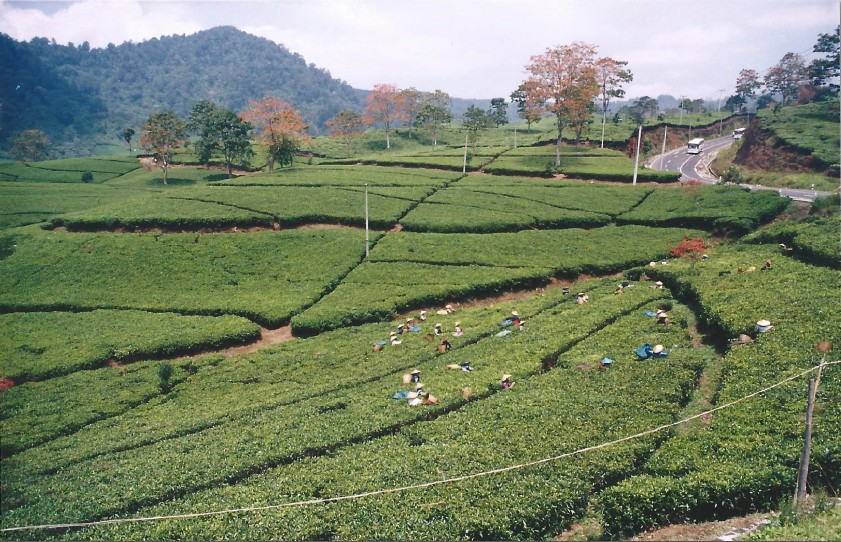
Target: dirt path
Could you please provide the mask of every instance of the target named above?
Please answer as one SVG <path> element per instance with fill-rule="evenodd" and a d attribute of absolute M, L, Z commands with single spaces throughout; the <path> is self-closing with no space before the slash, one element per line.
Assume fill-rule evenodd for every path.
<path fill-rule="evenodd" d="M 265 328 L 261 328 L 261 338 L 255 342 L 218 351 L 228 357 L 248 354 L 272 345 L 290 341 L 295 338 L 292 333 L 291 326 L 286 326 L 274 330 Z"/>

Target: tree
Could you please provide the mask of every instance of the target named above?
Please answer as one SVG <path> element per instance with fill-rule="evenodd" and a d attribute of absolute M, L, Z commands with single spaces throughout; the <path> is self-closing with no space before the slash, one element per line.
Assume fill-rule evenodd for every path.
<path fill-rule="evenodd" d="M 620 87 L 624 83 L 631 82 L 633 78 L 632 72 L 623 68 L 627 65 L 627 61 L 618 61 L 608 57 L 598 59 L 595 63 L 596 73 L 596 77 L 599 88 L 602 116 L 601 148 L 604 148 L 604 134 L 605 130 L 606 116 L 611 98 L 622 98 L 625 94 L 624 90 Z"/>
<path fill-rule="evenodd" d="M 468 134 L 470 143 L 475 146 L 479 132 L 488 126 L 489 121 L 485 111 L 471 104 L 463 115 L 463 126 Z"/>
<path fill-rule="evenodd" d="M 426 132 L 432 141 L 433 147 L 437 146 L 437 136 L 440 129 L 443 125 L 452 122 L 452 114 L 450 110 L 451 98 L 447 93 L 437 89 L 434 93 L 428 93 L 423 96 L 422 101 L 415 118 L 415 124 Z"/>
<path fill-rule="evenodd" d="M 269 172 L 273 172 L 275 163 L 279 164 L 281 168 L 286 164 L 291 165 L 295 154 L 302 144 L 310 140 L 310 136 L 306 132 L 307 126 L 301 114 L 289 103 L 276 97 L 266 96 L 259 100 L 253 100 L 249 102 L 250 108 L 242 114 L 242 119 L 254 126 L 260 146 L 265 150 L 269 168 Z"/>
<path fill-rule="evenodd" d="M 756 91 L 762 86 L 759 80 L 759 76 L 755 69 L 742 69 L 739 74 L 736 81 L 736 94 L 739 106 L 745 105 L 748 101 L 750 99 L 756 96 Z"/>
<path fill-rule="evenodd" d="M 212 116 L 219 106 L 210 100 L 199 100 L 194 103 L 189 114 L 186 126 L 189 131 L 196 134 L 200 134 L 209 123 Z M 210 142 L 199 140 L 193 143 L 198 156 L 199 162 L 209 166 L 209 162 L 212 156 L 212 147 L 203 147 Z"/>
<path fill-rule="evenodd" d="M 782 104 L 784 105 L 796 98 L 799 88 L 806 82 L 807 70 L 805 62 L 801 54 L 789 52 L 785 54 L 777 64 L 769 69 L 766 73 L 764 81 L 765 88 L 772 94 L 777 93 L 781 95 L 782 99 Z"/>
<path fill-rule="evenodd" d="M 185 144 L 187 135 L 186 123 L 173 112 L 161 112 L 153 114 L 141 128 L 141 134 L 140 145 L 154 156 L 163 171 L 163 183 L 168 185 L 168 169 L 173 153 Z"/>
<path fill-rule="evenodd" d="M 398 104 L 402 109 L 402 113 L 405 118 L 403 119 L 406 125 L 409 129 L 409 134 L 411 137 L 411 129 L 414 124 L 415 118 L 421 103 L 423 93 L 412 87 L 400 90 Z"/>
<path fill-rule="evenodd" d="M 517 104 L 518 115 L 527 122 L 527 129 L 530 133 L 530 127 L 532 123 L 539 122 L 545 109 L 543 103 L 536 103 L 534 99 L 535 95 L 531 85 L 526 81 L 517 88 L 510 96 L 513 103 Z"/>
<path fill-rule="evenodd" d="M 656 99 L 647 96 L 643 96 L 635 101 L 630 114 L 631 117 L 637 125 L 643 124 L 645 116 L 653 117 L 659 109 L 659 104 Z"/>
<path fill-rule="evenodd" d="M 324 125 L 328 128 L 330 137 L 337 138 L 341 140 L 346 146 L 347 154 L 351 156 L 353 142 L 364 135 L 362 121 L 360 115 L 351 110 L 344 110 L 339 113 L 331 120 L 327 121 Z"/>
<path fill-rule="evenodd" d="M 531 56 L 531 62 L 525 67 L 531 75 L 528 80 L 535 103 L 545 103 L 548 111 L 555 115 L 557 126 L 557 134 L 555 166 L 560 166 L 560 149 L 564 126 L 569 123 L 571 118 L 578 116 L 594 99 L 598 93 L 598 86 L 594 64 L 595 46 L 582 42 L 574 42 L 569 45 L 561 45 L 547 49 L 544 54 Z"/>
<path fill-rule="evenodd" d="M 576 148 L 579 148 L 583 133 L 593 122 L 593 115 L 595 108 L 595 104 L 591 102 L 584 108 L 571 112 L 570 120 L 570 124 L 575 133 L 576 141 Z"/>
<path fill-rule="evenodd" d="M 196 148 L 199 161 L 208 164 L 214 152 L 221 152 L 226 165 L 229 178 L 233 176 L 232 170 L 234 163 L 246 165 L 253 154 L 250 138 L 250 132 L 253 127 L 251 123 L 244 120 L 234 112 L 206 100 L 202 100 L 195 103 L 190 114 L 190 126 L 198 132 L 199 138 L 193 144 Z"/>
<path fill-rule="evenodd" d="M 725 110 L 731 111 L 735 113 L 741 111 L 745 102 L 742 98 L 735 94 L 730 96 L 729 96 L 725 102 Z"/>
<path fill-rule="evenodd" d="M 13 133 L 9 140 L 9 152 L 12 157 L 18 160 L 25 161 L 38 161 L 46 158 L 48 149 L 50 144 L 50 139 L 44 131 L 36 129 L 29 129 Z"/>
<path fill-rule="evenodd" d="M 132 151 L 131 144 L 131 140 L 135 134 L 135 130 L 131 128 L 127 128 L 121 134 L 122 138 L 127 142 L 128 148 L 130 152 Z"/>
<path fill-rule="evenodd" d="M 386 135 L 386 148 L 390 150 L 390 130 L 394 123 L 400 121 L 406 121 L 408 118 L 405 107 L 402 102 L 403 98 L 397 88 L 391 84 L 375 84 L 373 89 L 368 96 L 366 105 L 362 119 L 364 124 L 371 126 L 380 123 L 384 126 Z"/>
<path fill-rule="evenodd" d="M 818 40 L 813 49 L 814 53 L 826 53 L 826 57 L 815 59 L 811 62 L 808 68 L 808 74 L 811 85 L 818 87 L 828 86 L 831 93 L 837 94 L 839 90 L 839 85 L 837 81 L 841 72 L 841 66 L 839 66 L 839 53 L 841 38 L 841 25 L 838 25 L 833 33 L 827 34 L 819 34 Z"/>
<path fill-rule="evenodd" d="M 487 113 L 487 115 L 489 122 L 494 124 L 497 128 L 502 125 L 508 124 L 507 113 L 508 104 L 502 96 L 497 98 L 492 98 L 490 108 Z"/>

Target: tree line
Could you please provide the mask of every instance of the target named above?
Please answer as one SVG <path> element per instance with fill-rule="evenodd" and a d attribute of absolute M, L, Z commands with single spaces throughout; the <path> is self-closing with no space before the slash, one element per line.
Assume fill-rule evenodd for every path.
<path fill-rule="evenodd" d="M 307 116 L 283 99 L 268 96 L 250 103 L 240 116 L 232 109 L 207 100 L 194 102 L 187 121 L 179 121 L 176 109 L 151 116 L 141 130 L 141 144 L 166 165 L 171 154 L 166 145 L 154 144 L 149 131 L 162 130 L 178 148 L 186 144 L 188 133 L 196 139 L 193 143 L 200 161 L 207 163 L 215 152 L 221 154 L 230 174 L 234 165 L 246 165 L 253 154 L 248 138 L 254 133 L 271 169 L 290 164 L 295 153 L 310 137 L 309 132 L 325 129 L 329 135 L 340 140 L 350 155 L 355 140 L 363 136 L 365 127 L 384 127 L 386 149 L 391 149 L 391 133 L 398 125 L 422 131 L 436 147 L 442 127 L 452 122 L 451 98 L 445 91 L 423 92 L 414 88 L 400 89 L 391 83 L 380 83 L 368 93 L 361 114 L 348 106 L 316 127 L 304 121 Z M 570 44 L 547 48 L 544 53 L 532 56 L 525 68 L 528 76 L 510 95 L 510 103 L 503 97 L 492 98 L 488 111 L 471 105 L 462 116 L 461 123 L 468 140 L 474 143 L 480 130 L 508 124 L 507 109 L 510 104 L 516 105 L 517 113 L 527 124 L 527 129 L 544 117 L 554 118 L 556 128 L 556 166 L 560 161 L 560 147 L 564 130 L 572 129 L 578 142 L 593 120 L 594 113 L 601 112 L 601 147 L 611 101 L 625 97 L 623 85 L 634 80 L 626 62 L 608 57 L 596 58 L 597 45 L 577 41 Z M 726 99 L 725 107 L 736 112 L 745 111 L 748 103 L 755 99 L 757 109 L 774 104 L 804 103 L 838 96 L 839 30 L 838 26 L 833 33 L 819 35 L 814 51 L 826 55 L 807 64 L 800 53 L 786 53 L 778 63 L 767 70 L 762 81 L 756 69 L 743 69 L 737 77 L 734 94 Z M 40 130 L 25 130 L 10 137 L 10 153 L 17 158 L 35 160 L 45 157 L 50 138 Z M 659 113 L 659 102 L 644 95 L 614 115 L 613 122 L 618 123 L 622 112 L 637 125 Z M 679 113 L 704 112 L 705 100 L 682 98 L 678 103 Z M 134 130 L 127 127 L 120 134 L 129 144 Z M 234 28 L 213 30 L 239 33 Z"/>

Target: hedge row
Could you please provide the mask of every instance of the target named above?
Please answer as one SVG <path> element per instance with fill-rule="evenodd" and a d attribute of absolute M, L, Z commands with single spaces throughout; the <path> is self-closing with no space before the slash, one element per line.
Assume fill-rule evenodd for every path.
<path fill-rule="evenodd" d="M 198 369 L 187 385 L 176 387 L 176 393 L 134 410 L 129 406 L 140 399 L 123 400 L 123 390 L 97 392 L 96 409 L 121 414 L 119 420 L 86 426 L 71 436 L 48 443 L 26 452 L 27 463 L 40 472 L 73 464 L 88 458 L 153 444 L 237 419 L 254 417 L 255 413 L 305 401 L 403 371 L 410 366 L 433 358 L 438 353 L 419 335 L 408 335 L 400 347 L 372 354 L 371 345 L 376 341 L 385 339 L 396 324 L 379 323 L 337 330 L 304 340 L 295 340 L 220 364 L 218 356 L 205 356 L 194 361 Z M 20 427 L 42 414 L 42 405 L 63 405 L 52 414 L 50 430 L 40 440 L 67 434 L 91 421 L 88 411 L 73 402 L 86 396 L 80 392 L 86 385 L 94 389 L 107 379 L 111 385 L 116 369 L 77 372 L 71 376 L 10 388 L 4 397 L 17 404 L 15 416 L 23 420 L 10 422 Z M 435 317 L 449 330 L 458 319 L 465 330 L 463 338 L 453 342 L 454 351 L 493 333 L 500 316 L 515 308 L 526 314 L 536 314 L 568 298 L 558 290 L 516 302 L 458 311 L 451 315 Z M 40 396 L 38 405 L 26 401 L 34 395 Z M 116 403 L 102 406 L 114 397 Z M 44 432 L 39 428 L 31 434 Z M 127 367 L 133 370 L 139 363 Z"/>
<path fill-rule="evenodd" d="M 806 382 L 805 377 L 713 415 L 706 428 L 677 437 L 662 447 L 645 465 L 646 475 L 628 480 L 604 492 L 600 498 L 607 529 L 612 533 L 633 532 L 677 521 L 701 521 L 767 509 L 792 494 L 801 449 Z M 729 337 L 753 332 L 755 321 L 768 318 L 776 327 L 756 338 L 756 343 L 731 348 L 724 359 L 723 382 L 716 395 L 718 404 L 728 403 L 817 364 L 822 354 L 812 346 L 823 339 L 837 345 L 841 339 L 841 319 L 836 308 L 839 279 L 835 270 L 817 268 L 780 256 L 776 247 L 744 246 L 709 249 L 710 259 L 689 272 L 684 264 L 675 264 L 646 271 L 684 291 L 684 295 L 698 299 L 703 317 Z M 812 455 L 813 484 L 837 487 L 841 474 L 841 377 L 834 367 L 824 371 L 814 425 Z M 738 267 L 758 266 L 770 258 L 773 263 L 772 270 L 737 273 Z"/>
<path fill-rule="evenodd" d="M 404 230 L 418 232 L 453 233 L 496 233 L 521 230 L 529 228 L 585 228 L 605 226 L 611 221 L 609 216 L 582 211 L 555 208 L 535 202 L 525 202 L 490 194 L 482 196 L 464 191 L 445 191 L 417 206 L 404 217 L 400 222 Z M 449 200 L 465 203 L 437 203 L 433 200 Z"/>
<path fill-rule="evenodd" d="M 0 325 L 5 330 L 0 340 L 0 359 L 4 359 L 1 375 L 18 383 L 33 380 L 41 380 L 71 373 L 75 371 L 101 367 L 109 360 L 125 362 L 140 359 L 157 359 L 245 343 L 260 338 L 260 327 L 237 316 L 207 317 L 137 311 L 96 310 L 91 312 L 75 313 L 43 312 L 0 314 Z"/>
<path fill-rule="evenodd" d="M 786 244 L 788 249 L 792 249 L 797 257 L 808 263 L 841 269 L 841 251 L 839 251 L 839 231 L 841 231 L 841 217 L 837 215 L 826 217 L 809 217 L 798 222 L 788 221 L 780 221 L 769 225 L 765 228 L 746 236 L 744 241 L 754 243 L 781 243 Z"/>
<path fill-rule="evenodd" d="M 410 367 L 405 365 L 394 373 L 367 381 L 357 373 L 357 384 L 299 402 L 256 410 L 247 416 L 154 444 L 96 456 L 61 467 L 61 477 L 51 475 L 57 460 L 51 453 L 38 462 L 37 455 L 24 452 L 5 460 L 2 472 L 5 526 L 25 522 L 99 518 L 127 512 L 141 506 L 238 481 L 265 469 L 319 455 L 354 443 L 389 434 L 396 429 L 461 407 L 467 402 L 459 391 L 466 385 L 462 372 L 448 371 L 434 357 L 428 361 L 407 360 L 425 372 L 427 383 L 442 402 L 428 409 L 416 409 L 390 399 L 393 392 L 402 387 L 399 375 Z M 546 332 L 540 330 L 540 320 L 532 322 L 533 333 L 517 339 L 533 344 L 541 350 L 489 336 L 488 357 L 476 360 L 477 370 L 470 374 L 470 384 L 482 399 L 482 390 L 497 382 L 502 371 L 525 377 L 540 371 L 545 357 L 585 338 L 596 329 L 659 295 L 656 291 L 642 288 L 630 296 L 595 295 L 590 305 L 580 307 L 567 299 L 563 312 L 545 316 Z M 169 410 L 163 409 L 159 418 L 153 410 L 147 413 L 150 422 L 169 423 Z M 421 334 L 411 334 L 408 338 L 434 352 Z M 222 396 L 205 386 L 204 392 L 224 399 L 231 385 L 221 387 Z M 98 440 L 110 447 L 110 431 L 100 431 Z M 182 409 L 182 417 L 202 414 Z M 286 371 L 286 379 L 295 379 L 295 371 Z M 275 386 L 275 393 L 282 397 L 282 386 Z M 370 352 L 370 344 L 357 346 Z M 319 359 L 309 361 L 323 367 Z M 487 327 L 498 329 L 494 322 Z"/>
<path fill-rule="evenodd" d="M 632 210 L 617 217 L 616 224 L 639 224 L 657 226 L 677 226 L 690 227 L 714 231 L 724 234 L 742 235 L 754 230 L 758 225 L 769 221 L 784 210 L 791 201 L 772 191 L 751 191 L 733 186 L 690 186 L 692 187 L 670 188 L 655 190 L 638 206 Z"/>
<path fill-rule="evenodd" d="M 572 275 L 619 271 L 665 257 L 671 250 L 670 245 L 676 244 L 685 236 L 696 237 L 705 235 L 702 231 L 677 228 L 656 228 L 641 226 L 609 226 L 590 230 L 574 229 L 533 231 L 529 230 L 512 233 L 484 234 L 444 234 L 404 232 L 391 233 L 383 238 L 371 252 L 369 262 L 409 262 L 457 265 L 476 265 L 549 268 L 562 275 Z"/>
<path fill-rule="evenodd" d="M 130 235 L 103 233 L 34 232 L 16 236 L 14 252 L 0 262 L 0 312 L 107 308 L 133 309 L 203 315 L 236 314 L 268 326 L 278 326 L 288 322 L 291 315 L 316 301 L 357 264 L 364 253 L 364 232 L 345 229 L 252 232 L 248 234 L 146 234 Z"/>
<path fill-rule="evenodd" d="M 162 392 L 158 375 L 160 361 L 143 361 L 126 365 L 74 372 L 68 375 L 38 382 L 28 382 L 5 390 L 0 398 L 4 414 L 0 426 L 3 436 L 0 453 L 4 458 L 15 454 L 47 449 L 51 442 L 61 442 L 61 437 L 74 435 L 91 427 L 103 428 L 113 419 L 148 404 L 159 404 L 168 398 Z M 185 358 L 170 363 L 174 370 L 168 382 L 175 387 L 204 366 L 220 362 L 224 356 L 205 356 L 195 360 Z M 57 454 L 49 464 L 52 469 L 60 464 Z M 140 430 L 139 425 L 134 425 L 132 431 Z M 172 419 L 180 419 L 176 414 Z"/>
<path fill-rule="evenodd" d="M 112 204 L 53 219 L 53 226 L 65 226 L 73 230 L 111 229 L 120 227 L 129 229 L 156 227 L 174 229 L 229 228 L 237 226 L 246 228 L 256 226 L 270 227 L 277 221 L 284 227 L 315 223 L 338 223 L 359 226 L 365 225 L 365 200 L 363 191 L 353 188 L 280 186 L 275 187 L 255 186 L 235 187 L 225 186 L 172 189 L 164 192 L 151 192 Z M 414 205 L 433 191 L 432 186 L 394 188 L 382 187 L 369 191 L 369 224 L 375 228 L 389 228 Z"/>
<path fill-rule="evenodd" d="M 700 233 L 687 230 L 635 227 L 601 227 L 590 231 L 574 229 L 566 230 L 526 231 L 514 234 L 445 234 L 391 233 L 383 238 L 371 252 L 368 260 L 352 271 L 338 287 L 305 311 L 293 317 L 291 324 L 296 335 L 309 335 L 336 328 L 388 318 L 400 311 L 432 303 L 443 304 L 449 300 L 498 294 L 510 289 L 532 287 L 545 284 L 552 275 L 572 276 L 615 272 L 668 255 L 670 244 L 676 244 L 686 235 Z M 640 239 L 647 240 L 641 247 Z"/>
<path fill-rule="evenodd" d="M 357 165 L 355 161 L 352 165 L 344 166 L 293 167 L 275 170 L 274 174 L 263 173 L 218 181 L 211 184 L 225 186 L 307 186 L 311 187 L 342 186 L 363 187 L 366 183 L 370 186 L 393 187 L 416 186 L 442 186 L 458 178 L 460 174 L 450 173 L 441 171 L 390 167 Z"/>
<path fill-rule="evenodd" d="M 0 228 L 4 229 L 23 225 L 45 222 L 55 215 L 84 210 L 101 205 L 112 203 L 135 195 L 135 193 L 105 185 L 75 184 L 54 184 L 14 182 L 1 182 L 0 187 Z"/>
<path fill-rule="evenodd" d="M 207 511 L 223 501 L 237 507 L 254 503 L 275 503 L 336 496 L 437 480 L 549 457 L 628 435 L 673 420 L 702 365 L 705 353 L 690 349 L 687 333 L 679 327 L 660 328 L 640 313 L 643 307 L 656 307 L 656 292 L 642 286 L 620 298 L 605 292 L 592 298 L 601 311 L 614 304 L 626 304 L 627 315 L 604 320 L 585 338 L 575 331 L 594 315 L 587 308 L 568 303 L 529 318 L 529 331 L 504 338 L 490 338 L 439 358 L 435 375 L 423 375 L 432 392 L 467 386 L 487 398 L 470 400 L 454 413 L 429 421 L 422 421 L 383 438 L 343 448 L 330 455 L 279 466 L 232 487 L 213 489 L 137 512 L 144 515 Z M 531 468 L 446 485 L 334 504 L 187 521 L 171 521 L 91 530 L 73 534 L 88 538 L 180 538 L 241 536 L 289 539 L 359 539 L 363 538 L 450 539 L 531 539 L 551 537 L 585 512 L 590 492 L 624 477 L 669 435 L 664 433 L 595 452 Z M 668 362 L 636 362 L 627 346 L 652 335 L 669 344 L 679 344 Z M 487 395 L 483 384 L 496 377 L 509 366 L 518 384 L 506 392 Z M 588 363 L 590 370 L 564 366 L 544 372 L 544 362 L 560 350 Z M 589 353 L 616 349 L 617 362 L 609 371 L 598 372 Z M 445 372 L 444 365 L 466 357 L 474 364 L 473 373 Z"/>

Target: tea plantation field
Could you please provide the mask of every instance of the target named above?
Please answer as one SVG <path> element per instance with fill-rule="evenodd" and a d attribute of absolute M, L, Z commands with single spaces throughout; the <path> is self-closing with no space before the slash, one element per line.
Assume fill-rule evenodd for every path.
<path fill-rule="evenodd" d="M 546 149 L 490 147 L 472 153 L 473 173 L 462 175 L 458 148 L 350 162 L 339 160 L 234 177 L 190 166 L 172 168 L 170 186 L 160 184 L 160 175 L 111 158 L 0 165 L 0 437 L 0 538 L 7 539 L 137 540 L 158 539 L 542 539 L 554 537 L 576 522 L 598 523 L 605 537 L 618 537 L 673 522 L 707 520 L 775 508 L 793 492 L 802 443 L 805 386 L 822 358 L 832 363 L 838 355 L 814 349 L 818 342 L 841 344 L 837 217 L 775 221 L 790 203 L 771 192 L 644 182 L 589 183 L 627 167 L 607 150 L 569 156 L 565 167 L 585 181 L 535 176 Z M 811 489 L 841 488 L 841 364 L 823 368 L 813 426 Z M 684 238 L 703 238 L 707 258 L 692 263 L 670 255 Z M 416 406 L 408 376 L 416 369 L 430 399 Z M 666 356 L 643 359 L 635 351 L 644 344 L 664 346 Z M 282 330 L 286 340 L 236 350 Z M 760 318 L 774 323 L 766 334 L 753 329 Z M 94 183 L 79 183 L 79 171 L 94 171 Z M 733 345 L 740 333 L 754 336 L 750 344 Z M 669 326 L 651 316 L 667 310 Z M 502 374 L 512 375 L 513 387 L 501 386 Z M 524 325 L 510 323 L 515 310 Z"/>

